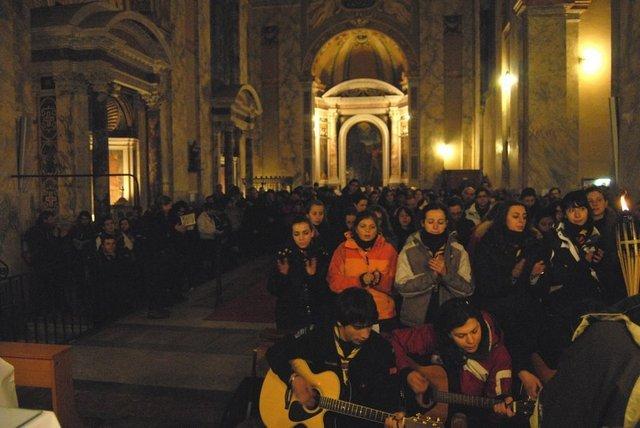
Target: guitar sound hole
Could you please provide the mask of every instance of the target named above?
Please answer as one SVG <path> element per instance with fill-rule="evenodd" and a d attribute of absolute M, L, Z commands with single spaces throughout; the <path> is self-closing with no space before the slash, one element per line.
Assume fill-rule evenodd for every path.
<path fill-rule="evenodd" d="M 320 397 L 320 393 L 317 389 L 313 389 L 314 402 L 313 402 L 312 406 L 308 407 L 306 407 L 306 409 L 312 412 L 318 409 L 319 401 Z"/>

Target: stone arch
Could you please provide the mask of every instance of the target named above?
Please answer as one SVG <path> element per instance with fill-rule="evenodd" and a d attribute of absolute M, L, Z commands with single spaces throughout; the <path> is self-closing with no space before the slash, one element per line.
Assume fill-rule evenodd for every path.
<path fill-rule="evenodd" d="M 141 46 L 151 43 L 157 44 L 156 55 L 152 55 L 153 59 L 165 62 L 170 65 L 172 56 L 170 46 L 166 39 L 163 31 L 151 20 L 140 13 L 133 11 L 121 11 L 99 3 L 89 3 L 78 9 L 69 19 L 69 24 L 79 27 L 88 35 L 97 31 L 109 33 L 115 29 L 125 32 L 138 40 Z"/>
<path fill-rule="evenodd" d="M 347 30 L 368 29 L 379 31 L 395 41 L 402 50 L 408 61 L 409 67 L 408 74 L 419 75 L 418 56 L 412 44 L 404 34 L 386 22 L 375 20 L 368 21 L 366 25 L 362 26 L 354 26 L 351 20 L 346 19 L 340 22 L 327 24 L 319 30 L 309 43 L 306 50 L 306 54 L 303 59 L 301 70 L 304 77 L 310 77 L 313 64 L 322 47 L 334 37 L 339 34 Z"/>
<path fill-rule="evenodd" d="M 387 185 L 389 178 L 390 134 L 388 126 L 383 120 L 376 116 L 371 114 L 356 114 L 345 121 L 340 128 L 338 136 L 339 162 L 339 176 L 341 187 L 346 186 L 346 174 L 347 136 L 350 129 L 359 122 L 367 122 L 373 125 L 379 130 L 382 137 L 382 181 L 383 185 Z"/>
<path fill-rule="evenodd" d="M 366 79 L 354 79 L 342 82 L 331 88 L 327 92 L 323 94 L 323 98 L 338 96 L 342 93 L 354 89 L 370 89 L 378 91 L 387 95 L 393 95 L 402 96 L 405 94 L 394 86 L 386 82 L 375 79 Z"/>

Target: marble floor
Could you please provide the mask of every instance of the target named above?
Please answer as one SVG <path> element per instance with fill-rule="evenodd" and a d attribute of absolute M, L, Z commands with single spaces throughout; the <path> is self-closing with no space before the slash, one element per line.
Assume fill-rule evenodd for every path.
<path fill-rule="evenodd" d="M 260 343 L 259 333 L 267 328 L 274 328 L 274 324 L 218 321 L 209 321 L 204 319 L 215 311 L 216 295 L 214 282 L 209 282 L 190 292 L 187 301 L 174 308 L 170 318 L 161 320 L 148 320 L 144 311 L 125 317 L 97 332 L 73 343 L 73 374 L 78 410 L 87 427 L 220 427 L 222 414 L 233 393 L 244 378 L 251 375 L 254 348 Z M 263 280 L 268 258 L 259 258 L 225 274 L 223 278 L 223 301 L 228 302 L 258 281 Z M 262 362 L 260 371 L 267 370 Z"/>

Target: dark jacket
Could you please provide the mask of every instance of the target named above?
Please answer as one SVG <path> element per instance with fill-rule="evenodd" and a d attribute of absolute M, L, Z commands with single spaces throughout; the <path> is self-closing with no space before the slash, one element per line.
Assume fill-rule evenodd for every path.
<path fill-rule="evenodd" d="M 618 315 L 608 314 L 604 316 L 601 314 L 585 317 L 574 336 L 574 342 L 567 350 L 559 366 L 556 375 L 544 386 L 539 401 L 539 422 L 541 427 L 565 427 L 638 426 L 640 422 L 640 402 L 638 398 L 640 387 L 640 296 L 635 296 L 622 301 L 610 312 Z"/>
<path fill-rule="evenodd" d="M 525 232 L 524 239 L 517 243 L 511 242 L 501 237 L 494 231 L 490 229 L 475 247 L 472 266 L 475 283 L 474 299 L 478 305 L 492 314 L 505 334 L 505 342 L 513 359 L 514 373 L 524 369 L 532 371 L 530 355 L 537 350 L 537 343 L 544 326 L 542 322 L 544 310 L 540 301 L 548 292 L 548 284 L 549 278 L 547 273 L 535 278 L 531 277 L 532 266 L 541 259 L 547 265 L 549 254 L 542 241 L 535 238 L 532 234 Z M 525 265 L 518 279 L 512 277 L 513 268 L 521 259 L 525 259 Z"/>
<path fill-rule="evenodd" d="M 349 401 L 376 409 L 391 412 L 398 411 L 400 406 L 394 354 L 391 345 L 375 332 L 371 332 L 369 339 L 361 345 L 361 349 L 349 365 L 348 385 L 342 384 L 340 398 Z M 333 326 L 328 325 L 320 328 L 310 328 L 300 331 L 294 336 L 289 336 L 274 345 L 267 351 L 266 358 L 272 370 L 287 384 L 292 373 L 289 361 L 298 358 L 306 360 L 314 373 L 333 371 L 341 380 L 340 360 L 336 350 L 334 338 Z M 330 415 L 325 417 L 325 426 L 335 426 L 328 422 L 328 418 L 336 418 L 338 427 L 380 426 L 352 418 Z"/>
<path fill-rule="evenodd" d="M 330 314 L 331 303 L 331 294 L 325 280 L 329 261 L 329 257 L 326 251 L 321 247 L 312 242 L 309 249 L 304 253 L 291 241 L 290 244 L 278 251 L 274 263 L 274 268 L 267 282 L 267 287 L 270 293 L 277 297 L 276 308 L 276 325 L 279 330 L 297 330 L 308 325 L 324 322 Z M 288 275 L 283 275 L 277 270 L 276 259 L 287 259 L 289 266 L 289 271 Z M 316 274 L 309 276 L 305 267 L 305 260 L 314 258 L 317 260 Z"/>
<path fill-rule="evenodd" d="M 550 292 L 548 300 L 555 313 L 561 314 L 568 319 L 573 319 L 585 313 L 598 309 L 602 304 L 602 291 L 600 282 L 595 267 L 586 260 L 584 251 L 573 242 L 566 233 L 564 223 L 560 223 L 557 227 L 551 243 L 552 249 L 552 255 L 550 263 L 552 278 Z M 587 239 L 595 240 L 599 233 L 595 226 Z"/>

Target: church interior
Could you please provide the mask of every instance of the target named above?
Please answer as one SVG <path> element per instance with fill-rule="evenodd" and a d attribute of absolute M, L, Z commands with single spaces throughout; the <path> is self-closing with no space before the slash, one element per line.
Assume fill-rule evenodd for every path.
<path fill-rule="evenodd" d="M 251 247 L 252 237 L 243 235 L 244 223 L 230 214 L 230 230 L 237 231 L 241 244 L 211 250 L 198 240 L 196 251 L 173 255 L 214 273 L 185 268 L 184 284 L 170 313 L 147 311 L 145 291 L 132 292 L 124 302 L 107 293 L 81 311 L 47 287 L 25 287 L 29 280 L 47 284 L 28 231 L 51 213 L 59 239 L 75 228 L 83 215 L 100 230 L 109 218 L 120 230 L 122 219 L 138 219 L 167 201 L 190 208 L 217 204 L 216 195 L 226 194 L 234 203 L 258 194 L 309 189 L 344 192 L 355 179 L 370 193 L 397 188 L 444 193 L 468 178 L 511 193 L 532 187 L 539 196 L 559 187 L 563 193 L 601 183 L 640 202 L 640 68 L 640 2 L 631 0 L 0 0 L 0 182 L 0 341 L 70 346 L 66 405 L 38 384 L 18 389 L 21 405 L 54 409 L 62 426 L 118 427 L 228 426 L 230 404 L 247 378 L 267 370 L 264 342 L 274 326 L 274 303 L 264 287 L 265 273 L 274 267 L 268 245 Z M 85 299 L 87 267 L 62 268 L 60 260 L 44 257 L 58 269 L 68 271 L 72 298 Z M 63 307 L 63 312 L 30 318 L 47 304 L 26 299 L 24 290 Z M 280 231 L 265 211 L 254 218 L 268 240 Z M 145 281 L 162 271 L 162 257 L 143 268 L 131 284 Z M 116 311 L 97 318 L 103 304 Z M 258 404 L 252 401 L 246 415 L 256 415 Z"/>

